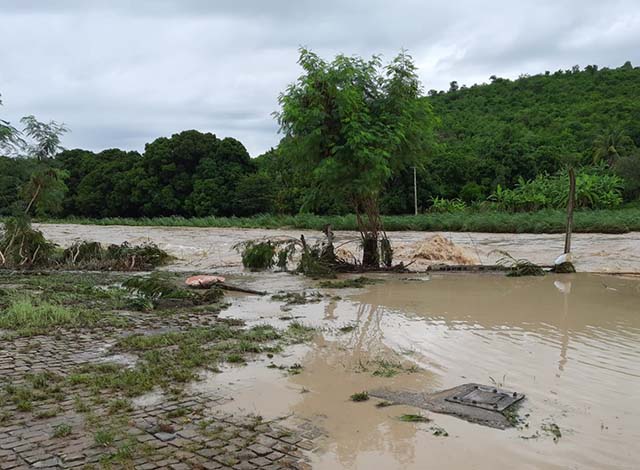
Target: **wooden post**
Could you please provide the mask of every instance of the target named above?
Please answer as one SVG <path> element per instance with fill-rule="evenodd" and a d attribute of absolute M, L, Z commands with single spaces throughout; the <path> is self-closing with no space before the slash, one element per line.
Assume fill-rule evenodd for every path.
<path fill-rule="evenodd" d="M 571 252 L 571 238 L 573 223 L 573 214 L 575 202 L 576 179 L 575 175 L 575 171 L 573 167 L 569 168 L 569 194 L 567 206 L 567 219 L 566 232 L 564 252 L 566 254 Z"/>

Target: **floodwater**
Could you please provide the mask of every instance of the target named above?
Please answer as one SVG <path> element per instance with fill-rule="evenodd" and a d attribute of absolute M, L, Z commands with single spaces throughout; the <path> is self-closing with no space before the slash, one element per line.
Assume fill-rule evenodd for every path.
<path fill-rule="evenodd" d="M 257 238 L 298 237 L 302 234 L 311 242 L 317 240 L 321 234 L 313 231 L 297 230 L 234 229 L 174 227 L 99 226 L 63 224 L 36 224 L 46 237 L 65 247 L 78 240 L 88 240 L 119 244 L 126 241 L 135 244 L 152 241 L 179 259 L 170 269 L 193 270 L 223 270 L 236 269 L 240 266 L 240 257 L 233 247 L 236 243 Z M 540 265 L 550 265 L 563 252 L 564 234 L 505 234 L 442 232 L 443 236 L 465 250 L 470 261 L 482 264 L 492 264 L 503 256 L 495 250 L 506 251 L 516 258 L 525 258 Z M 579 272 L 640 272 L 640 231 L 624 234 L 574 234 L 572 240 L 574 263 Z M 432 237 L 432 232 L 387 232 L 396 253 L 394 261 L 413 262 L 410 269 L 421 270 L 429 264 L 411 257 L 422 243 Z M 346 243 L 343 248 L 357 251 L 357 241 L 354 232 L 337 231 L 336 236 L 336 246 Z"/>
<path fill-rule="evenodd" d="M 574 253 L 579 274 L 524 278 L 485 274 L 407 274 L 378 276 L 383 282 L 360 289 L 318 289 L 315 281 L 283 273 L 241 274 L 239 258 L 231 247 L 239 241 L 268 236 L 318 236 L 311 232 L 258 230 L 41 225 L 46 236 L 65 246 L 80 238 L 112 243 L 154 241 L 180 259 L 168 269 L 227 272 L 229 281 L 272 292 L 318 291 L 327 295 L 320 302 L 288 306 L 267 297 L 230 295 L 234 302 L 222 315 L 245 320 L 249 324 L 269 323 L 283 328 L 293 319 L 319 328 L 313 343 L 290 348 L 272 358 L 251 362 L 245 367 L 229 367 L 219 374 L 207 374 L 192 387 L 233 396 L 234 400 L 220 406 L 224 411 L 259 414 L 265 418 L 315 426 L 325 434 L 313 452 L 313 469 L 444 469 L 631 469 L 640 467 L 640 294 L 640 277 L 587 274 L 583 272 L 640 272 L 640 233 L 617 235 L 575 234 Z M 380 388 L 433 392 L 468 382 L 492 384 L 527 395 L 519 411 L 523 426 L 500 431 L 407 406 L 376 407 L 376 399 L 354 404 L 348 397 L 353 393 Z M 491 263 L 491 250 L 500 249 L 541 264 L 551 263 L 562 250 L 562 235 L 444 234 L 448 238 L 484 263 Z M 417 232 L 390 233 L 398 252 L 409 261 L 412 247 L 431 235 Z M 400 364 L 405 370 L 392 377 L 374 376 L 382 361 Z M 432 421 L 425 423 L 403 422 L 397 418 L 404 413 L 421 413 Z M 291 374 L 285 367 L 301 364 L 301 373 Z M 554 440 L 551 425 L 558 426 L 562 436 Z M 435 435 L 437 429 L 444 429 L 449 436 Z M 352 235 L 339 233 L 339 241 Z"/>
<path fill-rule="evenodd" d="M 421 469 L 425 468 L 620 469 L 638 468 L 640 457 L 640 401 L 640 279 L 584 274 L 530 278 L 510 278 L 494 275 L 441 274 L 404 281 L 401 276 L 382 276 L 384 282 L 362 290 L 321 291 L 342 296 L 340 300 L 330 297 L 318 303 L 281 308 L 283 303 L 255 297 L 238 297 L 225 315 L 253 322 L 286 326 L 285 316 L 321 328 L 313 344 L 288 350 L 286 354 L 214 375 L 194 386 L 209 389 L 234 390 L 235 400 L 223 406 L 228 410 L 260 414 L 266 419 L 307 420 L 327 433 L 314 453 L 314 469 Z M 527 427 L 497 430 L 407 406 L 375 407 L 376 399 L 356 404 L 348 400 L 352 393 L 379 388 L 432 392 L 468 382 L 497 384 L 528 396 L 519 411 Z M 390 378 L 373 376 L 378 360 L 418 366 L 419 371 L 402 373 Z M 291 276 L 274 274 L 255 281 L 274 289 L 285 284 L 291 287 Z M 420 413 L 433 420 L 428 423 L 406 423 L 397 418 L 404 413 Z M 304 368 L 297 376 L 267 365 L 289 366 L 299 362 Z M 548 430 L 555 423 L 563 435 L 556 441 Z M 447 437 L 433 435 L 435 428 L 445 428 Z M 352 331 L 340 332 L 344 326 L 353 326 Z"/>

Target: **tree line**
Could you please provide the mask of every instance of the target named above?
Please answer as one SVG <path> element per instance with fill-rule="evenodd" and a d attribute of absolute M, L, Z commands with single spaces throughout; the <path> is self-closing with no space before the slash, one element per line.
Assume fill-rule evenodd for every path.
<path fill-rule="evenodd" d="M 364 213 L 373 196 L 380 212 L 392 215 L 413 212 L 413 166 L 417 168 L 419 205 L 421 209 L 455 206 L 441 201 L 456 201 L 468 205 L 501 200 L 510 195 L 515 202 L 504 203 L 504 207 L 537 207 L 558 192 L 544 198 L 534 196 L 556 181 L 568 164 L 585 169 L 584 184 L 605 192 L 619 186 L 620 202 L 640 198 L 640 69 L 628 63 L 616 69 L 600 69 L 594 66 L 520 77 L 514 81 L 493 76 L 490 83 L 468 87 L 452 82 L 448 91 L 423 93 L 410 57 L 403 53 L 384 66 L 378 57 L 370 60 L 340 56 L 328 63 L 304 49 L 301 53 L 302 77 L 282 94 L 279 117 L 283 138 L 279 146 L 252 160 L 240 141 L 191 130 L 154 140 L 141 152 L 113 149 L 97 152 L 79 149 L 61 150 L 60 141 L 66 129 L 58 123 L 41 123 L 31 116 L 24 118 L 22 132 L 0 119 L 0 172 L 0 215 L 10 215 L 17 204 L 27 204 L 25 186 L 45 188 L 43 176 L 49 175 L 55 184 L 48 183 L 54 203 L 38 205 L 39 215 L 98 217 L 214 216 L 248 216 L 260 213 L 294 214 L 303 211 L 325 214 L 353 212 L 356 203 Z M 535 205 L 522 195 L 532 193 Z"/>

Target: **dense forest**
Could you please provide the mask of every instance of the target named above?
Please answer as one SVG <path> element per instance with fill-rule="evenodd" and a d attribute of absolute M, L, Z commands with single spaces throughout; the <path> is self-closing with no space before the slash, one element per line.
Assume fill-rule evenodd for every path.
<path fill-rule="evenodd" d="M 453 82 L 447 92 L 430 91 L 425 97 L 438 121 L 435 144 L 417 167 L 419 205 L 421 210 L 448 211 L 487 207 L 515 211 L 560 207 L 566 202 L 564 173 L 568 164 L 578 167 L 578 206 L 588 208 L 612 208 L 640 198 L 640 69 L 627 63 L 617 69 L 599 69 L 595 66 L 522 77 L 513 80 L 491 77 L 491 83 L 466 87 Z M 316 187 L 308 172 L 293 163 L 286 149 L 286 137 L 281 145 L 252 160 L 240 141 L 191 130 L 158 139 L 146 145 L 143 153 L 113 149 L 97 153 L 80 149 L 59 151 L 53 158 L 0 157 L 0 215 L 8 215 L 21 197 L 21 190 L 34 173 L 47 166 L 57 170 L 66 188 L 62 196 L 61 212 L 52 215 L 40 210 L 40 215 L 99 217 L 209 216 L 247 216 L 260 213 L 294 214 L 303 211 L 324 214 L 349 213 L 349 206 Z M 382 212 L 389 215 L 413 212 L 413 170 L 405 170 L 391 177 L 381 198 Z"/>

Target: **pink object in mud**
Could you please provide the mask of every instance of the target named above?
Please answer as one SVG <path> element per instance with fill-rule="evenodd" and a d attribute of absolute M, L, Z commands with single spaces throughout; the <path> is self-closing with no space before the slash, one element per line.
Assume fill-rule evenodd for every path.
<path fill-rule="evenodd" d="M 225 278 L 220 276 L 206 275 L 198 275 L 187 278 L 185 282 L 187 286 L 195 288 L 208 288 L 215 284 L 224 282 Z"/>

